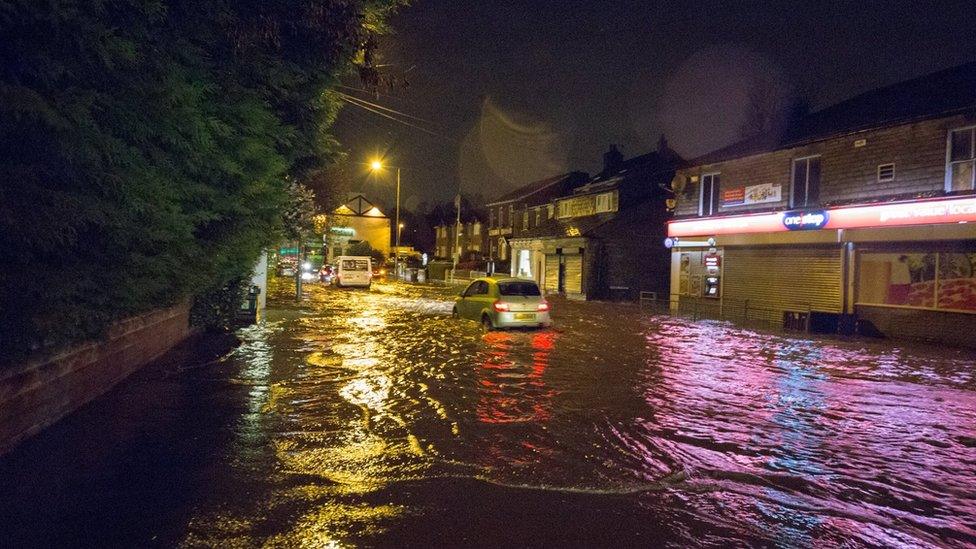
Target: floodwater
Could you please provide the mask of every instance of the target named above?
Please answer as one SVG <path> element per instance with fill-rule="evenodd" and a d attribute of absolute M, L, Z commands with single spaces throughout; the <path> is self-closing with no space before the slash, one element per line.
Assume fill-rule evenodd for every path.
<path fill-rule="evenodd" d="M 0 461 L 0 546 L 280 546 L 287 547 L 402 546 L 969 546 L 976 545 L 976 358 L 972 351 L 860 339 L 820 339 L 745 330 L 726 324 L 642 314 L 636 305 L 553 301 L 555 327 L 551 330 L 482 333 L 477 323 L 450 319 L 450 291 L 428 287 L 375 285 L 370 292 L 310 286 L 305 301 L 296 305 L 284 285 L 274 291 L 265 323 L 240 331 L 241 345 L 227 354 L 194 348 L 173 354 Z"/>

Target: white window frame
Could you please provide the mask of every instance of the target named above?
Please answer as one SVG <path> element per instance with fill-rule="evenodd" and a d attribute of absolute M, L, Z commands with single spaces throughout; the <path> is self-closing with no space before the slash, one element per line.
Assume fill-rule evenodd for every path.
<path fill-rule="evenodd" d="M 944 192 L 952 192 L 952 164 L 966 162 L 972 162 L 974 166 L 970 190 L 976 190 L 976 125 L 972 125 L 961 127 L 948 129 L 946 140 L 946 160 L 944 186 Z M 966 160 L 953 162 L 951 159 L 952 145 L 952 136 L 954 132 L 968 131 L 972 133 L 970 159 Z"/>
<path fill-rule="evenodd" d="M 808 203 L 810 168 L 809 160 L 816 158 L 822 158 L 822 154 L 814 154 L 792 159 L 790 170 L 791 179 L 789 204 L 791 209 L 799 207 L 807 208 L 812 205 Z M 807 161 L 806 167 L 804 197 L 804 204 L 801 206 L 797 206 L 796 197 L 796 183 L 795 179 L 796 171 L 796 163 L 802 161 Z M 823 164 L 821 160 L 820 183 L 822 189 L 822 176 Z"/>
<path fill-rule="evenodd" d="M 721 191 L 714 185 L 715 177 L 719 177 L 719 187 L 720 185 L 720 180 L 721 172 L 710 172 L 702 174 L 699 178 L 699 193 L 698 215 L 701 216 L 709 216 L 718 214 L 718 207 L 720 204 L 720 200 L 715 209 L 716 210 L 706 214 L 704 207 L 705 203 L 704 199 L 705 189 L 705 179 L 710 178 L 712 183 L 711 185 L 713 194 L 714 193 Z"/>

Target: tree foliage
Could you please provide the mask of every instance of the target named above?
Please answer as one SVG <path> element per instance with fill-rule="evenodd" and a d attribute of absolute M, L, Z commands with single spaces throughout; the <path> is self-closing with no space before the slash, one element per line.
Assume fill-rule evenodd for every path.
<path fill-rule="evenodd" d="M 296 183 L 335 155 L 336 143 L 328 130 L 340 104 L 328 91 L 372 41 L 399 0 L 0 0 L 0 215 L 0 347 L 5 357 L 46 346 L 98 335 L 113 320 L 223 288 L 250 270 L 259 252 L 290 229 L 285 220 L 304 199 Z"/>
<path fill-rule="evenodd" d="M 345 251 L 345 255 L 352 256 L 369 256 L 371 259 L 374 265 L 382 265 L 387 259 L 383 252 L 372 247 L 370 243 L 364 240 L 351 244 Z"/>

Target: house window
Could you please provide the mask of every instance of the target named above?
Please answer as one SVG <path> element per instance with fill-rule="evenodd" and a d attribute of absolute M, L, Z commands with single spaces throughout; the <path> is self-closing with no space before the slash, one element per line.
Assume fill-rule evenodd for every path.
<path fill-rule="evenodd" d="M 529 221 L 529 212 L 525 211 L 522 216 L 522 230 L 526 230 L 528 229 Z"/>
<path fill-rule="evenodd" d="M 818 205 L 821 174 L 820 155 L 793 160 L 791 207 L 805 207 Z"/>
<path fill-rule="evenodd" d="M 477 222 L 473 224 L 473 234 L 477 236 L 478 235 L 480 235 L 481 231 L 481 226 L 480 222 Z"/>
<path fill-rule="evenodd" d="M 894 181 L 895 177 L 895 166 L 892 162 L 888 164 L 883 164 L 878 166 L 877 179 L 878 182 L 889 182 Z"/>
<path fill-rule="evenodd" d="M 949 163 L 946 186 L 947 192 L 970 190 L 974 189 L 974 156 L 974 128 L 966 128 L 950 132 L 948 158 Z"/>
<path fill-rule="evenodd" d="M 508 221 L 506 224 L 506 226 L 514 227 L 515 222 L 514 211 L 514 205 L 510 205 L 508 211 Z"/>
<path fill-rule="evenodd" d="M 496 226 L 495 223 L 496 217 L 494 208 L 490 208 L 492 209 L 489 209 L 489 228 L 493 228 Z"/>
<path fill-rule="evenodd" d="M 699 215 L 706 216 L 714 215 L 718 213 L 720 185 L 720 178 L 719 174 L 704 174 L 701 179 L 701 189 L 699 205 Z"/>

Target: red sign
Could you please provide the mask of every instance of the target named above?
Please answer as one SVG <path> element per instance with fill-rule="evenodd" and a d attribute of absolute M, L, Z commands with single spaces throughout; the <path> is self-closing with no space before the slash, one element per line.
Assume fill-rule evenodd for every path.
<path fill-rule="evenodd" d="M 976 198 L 961 198 L 926 200 L 878 205 L 849 207 L 826 210 L 827 220 L 822 229 L 843 229 L 976 222 Z M 668 237 L 677 237 L 778 232 L 790 230 L 784 223 L 785 212 L 673 221 L 668 224 Z M 796 215 L 802 211 L 789 212 Z"/>
<path fill-rule="evenodd" d="M 743 204 L 745 201 L 745 191 L 744 187 L 725 190 L 722 194 L 722 203 L 725 205 L 732 205 Z"/>
<path fill-rule="evenodd" d="M 721 256 L 717 254 L 703 254 L 703 261 L 707 269 L 717 269 L 721 267 Z"/>

